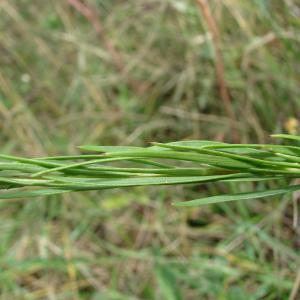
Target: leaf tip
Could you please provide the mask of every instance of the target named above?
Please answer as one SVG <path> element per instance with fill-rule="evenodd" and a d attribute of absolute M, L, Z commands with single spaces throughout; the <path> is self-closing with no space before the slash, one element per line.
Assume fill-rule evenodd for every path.
<path fill-rule="evenodd" d="M 172 202 L 171 205 L 175 207 L 184 207 L 189 206 L 185 203 L 188 203 L 183 201 L 178 201 L 176 202 Z"/>

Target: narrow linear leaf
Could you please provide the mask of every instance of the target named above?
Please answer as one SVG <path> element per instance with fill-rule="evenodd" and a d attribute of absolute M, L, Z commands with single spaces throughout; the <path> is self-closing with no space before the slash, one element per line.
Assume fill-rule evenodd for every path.
<path fill-rule="evenodd" d="M 184 202 L 175 202 L 174 205 L 180 207 L 193 207 L 202 205 L 232 201 L 244 200 L 262 198 L 285 194 L 291 192 L 295 191 L 300 189 L 300 185 L 293 185 L 295 186 L 285 187 L 287 188 L 268 190 L 260 191 L 244 193 L 234 194 L 221 195 L 202 198 L 200 199 L 196 199 Z"/>
<path fill-rule="evenodd" d="M 292 140 L 295 140 L 300 141 L 300 136 L 293 135 L 287 134 L 275 134 L 271 135 L 271 137 L 280 138 Z"/>
<path fill-rule="evenodd" d="M 138 150 L 139 150 L 144 148 L 139 147 L 129 146 L 99 146 L 87 145 L 83 145 L 78 147 L 80 150 L 96 152 L 100 152 L 105 153 L 103 152 L 109 153 L 114 152 Z"/>
<path fill-rule="evenodd" d="M 110 180 L 106 179 L 84 178 L 68 177 L 60 176 L 62 177 L 55 176 L 49 178 L 58 181 L 56 182 L 68 183 L 73 184 L 73 188 L 87 188 L 96 190 L 102 188 L 114 188 L 123 187 L 138 186 L 157 185 L 161 185 L 184 184 L 191 183 L 210 182 L 224 179 L 245 177 L 249 174 L 238 173 L 238 174 L 203 176 L 176 177 L 140 177 L 124 179 L 112 179 Z"/>

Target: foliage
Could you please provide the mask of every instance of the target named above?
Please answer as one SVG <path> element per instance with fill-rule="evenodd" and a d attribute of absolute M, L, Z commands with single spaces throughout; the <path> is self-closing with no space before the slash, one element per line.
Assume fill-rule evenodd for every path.
<path fill-rule="evenodd" d="M 88 19 L 66 1 L 57 0 L 47 1 L 11 0 L 0 2 L 0 132 L 1 152 L 23 157 L 36 157 L 79 154 L 76 145 L 126 145 L 147 146 L 149 141 L 206 140 L 263 144 L 272 143 L 268 133 L 277 132 L 299 134 L 299 86 L 300 70 L 299 49 L 300 13 L 298 0 L 268 1 L 213 0 L 207 1 L 219 31 L 219 45 L 224 67 L 223 79 L 228 90 L 240 140 L 231 139 L 232 125 L 224 109 L 216 74 L 216 48 L 208 24 L 195 0 L 79 0 L 92 8 L 103 28 L 102 36 L 95 29 L 96 22 Z M 199 299 L 257 300 L 298 299 L 299 279 L 299 225 L 297 221 L 297 193 L 293 193 L 293 201 L 288 197 L 274 196 L 272 201 L 249 200 L 220 203 L 187 209 L 174 209 L 170 202 L 227 194 L 283 188 L 297 182 L 293 178 L 251 182 L 227 181 L 201 184 L 121 188 L 53 195 L 50 187 L 50 196 L 30 197 L 38 187 L 28 186 L 17 189 L 3 189 L 0 193 L 29 192 L 27 200 L 1 199 L 0 204 L 0 300 L 21 299 L 111 299 L 151 300 L 180 297 L 186 300 Z M 162 168 L 129 161 L 109 162 L 113 167 Z M 51 168 L 38 165 L 34 171 L 1 171 L 1 177 L 9 178 L 18 172 L 29 175 Z M 166 164 L 178 167 L 199 168 L 198 163 L 164 160 Z M 144 92 L 137 93 L 135 82 L 147 87 Z M 48 161 L 69 164 L 83 161 L 75 159 L 68 161 Z M 56 172 L 47 176 L 66 176 L 66 172 Z M 14 160 L 1 159 L 1 163 L 16 164 Z M 108 46 L 108 42 L 115 47 L 113 53 Z M 2 186 L 13 186 L 3 182 Z"/>
<path fill-rule="evenodd" d="M 0 180 L 3 189 L 23 187 L 29 188 L 21 191 L 5 192 L 0 195 L 2 199 L 30 197 L 63 193 L 74 191 L 101 190 L 123 187 L 158 185 L 186 184 L 190 183 L 229 182 L 235 181 L 248 182 L 292 179 L 299 178 L 300 172 L 300 147 L 292 146 L 265 144 L 228 144 L 219 142 L 199 141 L 183 141 L 168 143 L 152 143 L 155 145 L 148 147 L 96 146 L 81 146 L 80 150 L 96 152 L 92 154 L 72 156 L 60 156 L 31 159 L 4 155 L 0 156 L 2 160 L 1 167 L 2 176 Z M 216 196 L 184 202 L 174 203 L 178 206 L 195 206 L 203 204 L 258 198 L 284 194 L 300 189 L 300 185 L 291 185 L 276 189 L 221 196 Z M 282 134 L 273 136 L 300 141 L 300 136 Z M 128 164 L 124 166 L 105 165 L 109 163 L 117 163 Z M 31 189 L 36 186 L 39 189 Z"/>

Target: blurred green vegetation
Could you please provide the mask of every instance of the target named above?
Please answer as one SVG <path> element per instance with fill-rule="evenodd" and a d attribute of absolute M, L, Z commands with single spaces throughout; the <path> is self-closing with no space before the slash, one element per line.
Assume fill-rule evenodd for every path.
<path fill-rule="evenodd" d="M 29 156 L 40 156 L 78 153 L 76 146 L 83 144 L 114 145 L 144 145 L 152 141 L 163 142 L 188 139 L 208 139 L 232 142 L 232 125 L 221 98 L 215 71 L 216 60 L 214 40 L 207 22 L 195 1 L 183 0 L 92 0 L 84 2 L 93 12 L 102 28 L 100 34 L 95 31 L 95 25 L 66 1 L 55 0 L 49 1 L 12 0 L 0 2 L 0 129 L 1 152 Z M 296 209 L 288 199 L 213 205 L 198 209 L 175 208 L 170 206 L 171 201 L 186 199 L 188 194 L 195 198 L 224 191 L 224 185 L 201 187 L 144 188 L 53 196 L 48 198 L 0 202 L 0 299 L 207 299 L 252 300 L 299 299 L 299 285 L 300 237 L 299 224 L 292 224 Z M 231 97 L 231 106 L 236 117 L 234 124 L 241 142 L 268 142 L 270 132 L 299 133 L 298 120 L 300 113 L 300 7 L 298 0 L 225 0 L 208 2 L 219 30 L 224 67 L 224 78 Z M 231 192 L 243 191 L 247 185 L 231 185 Z"/>

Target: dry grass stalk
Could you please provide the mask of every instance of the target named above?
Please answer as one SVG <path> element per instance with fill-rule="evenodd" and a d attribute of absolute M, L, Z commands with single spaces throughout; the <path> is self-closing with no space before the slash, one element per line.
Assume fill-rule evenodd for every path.
<path fill-rule="evenodd" d="M 237 142 L 239 140 L 239 136 L 238 131 L 235 125 L 236 121 L 236 117 L 234 111 L 232 107 L 231 99 L 229 90 L 225 80 L 225 70 L 224 65 L 221 48 L 221 41 L 218 27 L 210 8 L 206 0 L 196 0 L 199 7 L 204 18 L 207 24 L 209 30 L 212 36 L 212 41 L 215 53 L 215 65 L 216 77 L 219 89 L 219 93 L 224 105 L 224 108 L 227 114 L 231 121 L 232 134 L 233 140 Z"/>

